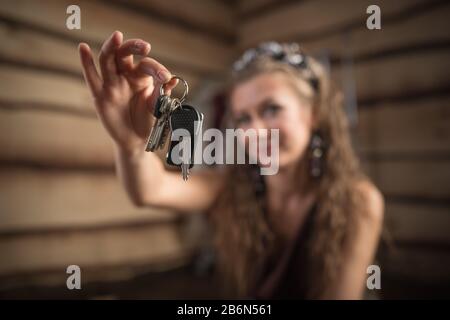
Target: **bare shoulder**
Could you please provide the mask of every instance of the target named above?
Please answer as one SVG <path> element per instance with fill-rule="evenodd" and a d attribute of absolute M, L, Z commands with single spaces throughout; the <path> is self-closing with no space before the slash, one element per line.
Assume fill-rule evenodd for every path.
<path fill-rule="evenodd" d="M 355 190 L 361 197 L 365 205 L 361 217 L 365 218 L 364 220 L 368 221 L 372 223 L 381 224 L 383 220 L 384 216 L 384 198 L 382 194 L 379 190 L 373 183 L 366 179 L 355 182 Z"/>

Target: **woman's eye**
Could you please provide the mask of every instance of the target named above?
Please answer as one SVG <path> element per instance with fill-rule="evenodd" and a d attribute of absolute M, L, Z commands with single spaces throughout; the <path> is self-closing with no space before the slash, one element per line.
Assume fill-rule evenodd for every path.
<path fill-rule="evenodd" d="M 246 115 L 245 115 L 238 117 L 235 121 L 237 126 L 242 126 L 248 123 L 249 123 L 250 119 L 250 117 Z"/>
<path fill-rule="evenodd" d="M 263 113 L 264 116 L 275 116 L 281 109 L 281 107 L 275 104 L 271 104 L 264 108 Z"/>

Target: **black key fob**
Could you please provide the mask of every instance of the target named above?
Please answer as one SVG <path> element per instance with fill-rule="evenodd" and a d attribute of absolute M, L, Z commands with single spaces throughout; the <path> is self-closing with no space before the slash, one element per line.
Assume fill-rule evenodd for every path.
<path fill-rule="evenodd" d="M 199 112 L 193 107 L 189 105 L 183 104 L 172 112 L 169 120 L 171 132 L 169 148 L 166 157 L 166 161 L 169 165 L 180 166 L 181 162 L 180 152 L 173 152 L 174 148 L 180 143 L 180 136 L 174 138 L 174 131 L 178 129 L 183 129 L 187 131 L 178 131 L 178 133 L 185 132 L 189 134 L 190 140 L 190 164 L 189 168 L 192 168 L 194 164 L 194 151 L 201 129 L 203 121 L 203 114 Z"/>

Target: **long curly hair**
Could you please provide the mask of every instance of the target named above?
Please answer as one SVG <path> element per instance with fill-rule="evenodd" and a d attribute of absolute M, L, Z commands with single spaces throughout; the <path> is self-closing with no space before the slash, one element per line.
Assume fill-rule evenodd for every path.
<path fill-rule="evenodd" d="M 362 199 L 355 189 L 355 181 L 364 178 L 357 158 L 352 148 L 348 124 L 343 107 L 343 99 L 341 91 L 334 86 L 325 67 L 312 57 L 307 56 L 310 69 L 306 71 L 292 66 L 287 63 L 265 58 L 256 59 L 251 65 L 233 74 L 225 91 L 228 98 L 237 86 L 253 77 L 263 74 L 282 73 L 302 99 L 306 99 L 311 104 L 317 127 L 327 145 L 326 154 L 323 160 L 323 175 L 319 178 L 311 177 L 307 153 L 299 161 L 299 180 L 306 181 L 299 193 L 306 190 L 315 192 L 317 209 L 315 213 L 312 236 L 307 246 L 308 254 L 307 268 L 310 275 L 309 279 L 307 297 L 313 299 L 322 297 L 326 293 L 327 285 L 336 278 L 337 271 L 341 263 L 345 240 L 352 230 L 352 215 L 362 203 Z M 227 165 L 227 170 L 225 187 L 213 208 L 213 216 L 220 269 L 229 287 L 237 296 L 246 297 L 256 285 L 265 264 L 277 249 L 277 237 L 271 228 L 264 211 L 264 197 L 259 197 L 255 182 L 251 165 Z M 310 80 L 311 70 L 316 77 L 317 87 L 312 86 Z M 228 117 L 224 118 L 230 119 L 228 107 Z"/>

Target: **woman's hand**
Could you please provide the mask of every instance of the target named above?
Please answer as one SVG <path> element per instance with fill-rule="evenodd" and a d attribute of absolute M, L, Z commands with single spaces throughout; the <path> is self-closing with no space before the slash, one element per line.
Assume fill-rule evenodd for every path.
<path fill-rule="evenodd" d="M 101 71 L 101 78 L 94 63 L 92 52 L 87 44 L 82 43 L 78 46 L 85 80 L 93 96 L 97 114 L 107 131 L 119 148 L 128 152 L 133 152 L 139 150 L 144 150 L 150 130 L 154 120 L 153 113 L 153 108 L 159 95 L 159 86 L 171 80 L 171 74 L 164 66 L 157 61 L 148 57 L 143 58 L 137 65 L 133 61 L 133 55 L 146 56 L 150 51 L 151 47 L 149 43 L 139 39 L 133 39 L 123 42 L 122 32 L 116 31 L 104 42 L 99 55 L 99 63 Z M 177 83 L 177 79 L 173 79 L 165 85 L 166 92 L 170 92 Z"/>

